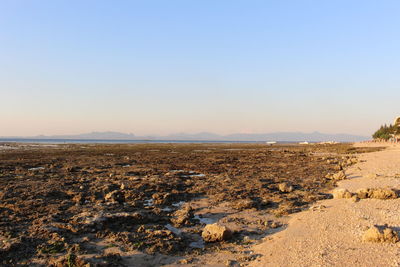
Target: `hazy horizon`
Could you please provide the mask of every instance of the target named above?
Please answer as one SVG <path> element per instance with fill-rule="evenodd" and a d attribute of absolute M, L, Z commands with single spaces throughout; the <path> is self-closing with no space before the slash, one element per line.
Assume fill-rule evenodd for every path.
<path fill-rule="evenodd" d="M 90 132 L 85 132 L 69 134 L 70 133 L 55 135 L 42 134 L 27 136 L 18 135 L 12 136 L 0 136 L 0 138 L 15 137 L 15 138 L 44 137 L 70 136 L 88 135 L 95 134 L 115 134 L 132 135 L 136 137 L 164 137 L 180 135 L 207 135 L 205 134 L 215 135 L 223 137 L 233 135 L 252 135 L 275 134 L 288 134 L 286 133 L 295 134 L 316 134 L 339 135 L 352 135 L 354 134 L 349 134 L 341 132 L 333 133 L 326 133 L 318 131 L 303 132 L 299 131 L 291 131 L 287 132 L 281 131 L 272 132 L 252 133 L 243 133 L 235 132 L 224 134 L 220 134 L 213 132 L 201 131 L 203 132 L 174 132 L 162 135 L 154 134 L 148 134 L 140 135 L 133 132 L 129 132 L 105 131 L 92 131 Z M 368 137 L 370 136 L 364 135 L 353 135 L 356 136 L 361 136 Z"/>
<path fill-rule="evenodd" d="M 98 1 L 31 1 L 7 0 L 0 3 L 0 97 L 0 136 L 65 135 L 107 131 L 130 133 L 140 136 L 208 132 L 224 135 L 235 133 L 318 132 L 332 134 L 341 133 L 369 136 L 382 124 L 391 122 L 399 115 L 398 104 L 400 97 L 400 54 L 397 49 L 400 45 L 400 1 L 287 1 L 283 2 L 255 1 L 140 1 L 120 2 Z"/>
<path fill-rule="evenodd" d="M 0 136 L 0 140 L 6 141 L 29 142 L 37 142 L 51 142 L 55 140 L 63 140 L 68 142 L 75 140 L 79 142 L 84 140 L 93 141 L 91 140 L 123 142 L 129 141 L 143 141 L 147 140 L 148 142 L 167 141 L 175 141 L 182 142 L 193 141 L 197 142 L 208 141 L 237 142 L 263 142 L 267 141 L 286 142 L 302 142 L 306 141 L 315 142 L 325 142 L 329 141 L 346 142 L 355 142 L 364 141 L 370 139 L 368 136 L 364 136 L 344 134 L 328 134 L 317 132 L 306 133 L 302 132 L 281 132 L 254 134 L 248 134 L 234 133 L 227 135 L 221 135 L 206 132 L 190 134 L 184 133 L 179 133 L 167 135 L 148 135 L 144 136 L 117 132 L 93 132 L 74 135 L 58 135 L 48 136 L 44 135 L 34 136 L 14 136 L 4 137 Z"/>

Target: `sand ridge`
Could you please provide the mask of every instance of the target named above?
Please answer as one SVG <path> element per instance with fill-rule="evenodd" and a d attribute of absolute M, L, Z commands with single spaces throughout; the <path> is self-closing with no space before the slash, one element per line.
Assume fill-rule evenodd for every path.
<path fill-rule="evenodd" d="M 387 225 L 396 229 L 400 226 L 400 199 L 387 200 L 365 199 L 355 202 L 350 199 L 330 199 L 320 201 L 313 206 L 319 208 L 313 209 L 291 215 L 287 229 L 272 236 L 267 236 L 262 243 L 254 246 L 254 252 L 263 256 L 252 262 L 250 266 L 376 266 L 400 266 L 400 243 L 395 244 L 383 243 L 367 243 L 362 241 L 362 236 L 366 229 L 374 225 Z M 363 154 L 359 157 L 360 162 L 345 171 L 350 179 L 339 182 L 337 187 L 347 189 L 352 192 L 360 188 L 373 187 L 389 187 L 400 189 L 400 178 L 396 178 L 400 172 L 400 146 L 392 145 L 383 151 Z"/>

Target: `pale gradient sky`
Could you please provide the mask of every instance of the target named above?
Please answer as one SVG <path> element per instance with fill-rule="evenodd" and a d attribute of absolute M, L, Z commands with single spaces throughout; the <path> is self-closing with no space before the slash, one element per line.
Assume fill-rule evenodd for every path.
<path fill-rule="evenodd" d="M 0 0 L 0 136 L 25 136 L 41 134 L 71 134 L 95 131 L 118 131 L 140 135 L 206 131 L 224 134 L 237 132 L 256 133 L 280 131 L 314 131 L 370 135 L 381 123 L 390 122 L 400 113 L 400 1 L 339 1 L 244 1 L 224 0 L 180 1 L 106 1 Z"/>

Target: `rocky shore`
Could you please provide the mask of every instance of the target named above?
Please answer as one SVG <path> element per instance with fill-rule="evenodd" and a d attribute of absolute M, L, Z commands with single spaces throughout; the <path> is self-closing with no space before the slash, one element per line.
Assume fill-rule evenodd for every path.
<path fill-rule="evenodd" d="M 249 250 L 250 246 L 287 227 L 288 219 L 287 215 L 308 209 L 317 201 L 332 198 L 331 190 L 342 180 L 347 178 L 344 170 L 357 163 L 356 154 L 380 149 L 374 148 L 355 148 L 347 144 L 325 145 L 303 145 L 269 146 L 257 144 L 166 144 L 120 145 L 54 145 L 48 146 L 12 144 L 2 144 L 0 152 L 0 263 L 4 266 L 26 265 L 35 266 L 139 266 L 182 265 L 246 265 L 257 260 L 261 255 Z"/>

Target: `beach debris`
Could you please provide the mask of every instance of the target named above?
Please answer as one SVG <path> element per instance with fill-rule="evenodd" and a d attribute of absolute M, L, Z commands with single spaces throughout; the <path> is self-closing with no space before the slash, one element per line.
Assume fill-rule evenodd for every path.
<path fill-rule="evenodd" d="M 202 238 L 207 242 L 218 242 L 226 240 L 229 240 L 232 236 L 232 231 L 228 228 L 225 226 L 215 223 L 213 224 L 209 224 L 204 227 L 202 234 Z"/>
<path fill-rule="evenodd" d="M 397 232 L 396 232 L 386 225 L 381 227 L 375 226 L 373 226 L 364 232 L 362 239 L 366 242 L 377 242 L 379 243 L 384 242 L 391 243 L 395 243 L 399 241 L 399 237 Z"/>
<path fill-rule="evenodd" d="M 350 193 L 347 189 L 341 188 L 337 188 L 333 190 L 332 194 L 335 199 L 348 198 L 352 198 L 352 196 L 353 196 L 351 192 Z"/>
<path fill-rule="evenodd" d="M 289 183 L 283 182 L 285 183 L 280 183 L 278 186 L 279 191 L 285 193 L 289 193 L 293 191 L 294 190 L 293 186 L 288 184 Z"/>

